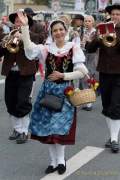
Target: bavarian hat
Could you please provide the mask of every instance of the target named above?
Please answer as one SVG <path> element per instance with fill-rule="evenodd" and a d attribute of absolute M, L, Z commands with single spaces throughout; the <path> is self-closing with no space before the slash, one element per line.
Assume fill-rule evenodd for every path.
<path fill-rule="evenodd" d="M 24 9 L 24 12 L 28 15 L 34 16 L 38 14 L 36 13 L 31 9 L 33 8 L 28 7 Z"/>
<path fill-rule="evenodd" d="M 18 15 L 16 14 L 19 12 L 23 12 L 24 14 L 24 9 L 20 10 L 22 9 L 19 10 L 15 12 L 10 14 L 9 17 L 10 23 L 11 21 L 14 25 L 15 19 Z M 28 19 L 28 23 L 30 27 L 31 26 L 33 25 L 33 21 L 32 18 L 27 15 Z"/>
<path fill-rule="evenodd" d="M 116 3 L 115 4 L 107 6 L 105 9 L 105 11 L 109 13 L 110 15 L 111 13 L 111 11 L 114 10 L 120 10 L 120 4 Z"/>
<path fill-rule="evenodd" d="M 84 21 L 84 16 L 82 14 L 79 14 L 75 15 L 73 19 L 79 19 L 83 21 Z"/>

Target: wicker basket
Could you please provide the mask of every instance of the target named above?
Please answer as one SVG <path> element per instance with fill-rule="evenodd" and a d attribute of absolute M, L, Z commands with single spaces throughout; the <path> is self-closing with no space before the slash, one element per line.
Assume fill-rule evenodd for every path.
<path fill-rule="evenodd" d="M 83 90 L 75 91 L 73 95 L 69 97 L 69 99 L 72 105 L 77 106 L 78 106 L 88 103 L 95 102 L 96 100 L 96 95 L 94 90 L 92 89 L 85 89 Z"/>

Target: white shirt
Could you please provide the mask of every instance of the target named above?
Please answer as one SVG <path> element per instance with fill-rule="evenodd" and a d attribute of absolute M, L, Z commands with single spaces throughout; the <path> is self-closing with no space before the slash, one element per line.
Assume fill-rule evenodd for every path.
<path fill-rule="evenodd" d="M 82 50 L 78 45 L 73 42 L 65 42 L 65 43 L 64 47 L 60 48 L 57 47 L 55 43 L 56 42 L 53 42 L 48 45 L 39 44 L 37 45 L 30 40 L 29 30 L 28 26 L 23 26 L 21 27 L 22 33 L 22 37 L 24 44 L 25 55 L 26 55 L 28 59 L 32 60 L 35 59 L 39 59 L 40 63 L 42 60 L 42 63 L 45 62 L 46 58 L 48 54 L 49 53 L 53 54 L 53 55 L 61 57 L 68 54 L 69 51 L 72 47 L 73 51 L 73 54 L 72 61 L 74 65 L 74 69 L 83 69 L 84 67 L 83 63 L 85 62 L 85 58 L 84 54 Z M 86 70 L 84 69 L 83 71 L 85 70 L 85 72 L 83 72 L 85 74 L 88 73 L 87 68 Z"/>
<path fill-rule="evenodd" d="M 29 35 L 28 26 L 24 26 L 23 28 L 22 26 L 22 33 L 24 44 L 25 53 L 28 58 L 29 59 L 31 60 L 35 58 L 39 58 L 40 60 L 45 61 L 46 57 L 49 52 L 55 55 L 56 56 L 60 56 L 58 57 L 62 56 L 61 57 L 67 54 L 72 47 L 73 49 L 73 55 L 72 59 L 73 63 L 81 63 L 85 62 L 85 57 L 83 52 L 81 48 L 77 46 L 74 42 L 65 42 L 65 43 L 64 47 L 60 48 L 57 47 L 55 43 L 55 42 L 50 43 L 49 45 L 45 45 L 41 44 L 37 45 L 35 43 L 31 42 Z"/>

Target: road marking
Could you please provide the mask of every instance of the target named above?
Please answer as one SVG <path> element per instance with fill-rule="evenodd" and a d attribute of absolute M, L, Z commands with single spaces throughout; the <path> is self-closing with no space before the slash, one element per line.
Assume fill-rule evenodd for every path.
<path fill-rule="evenodd" d="M 88 163 L 88 162 L 94 158 L 104 150 L 103 148 L 94 147 L 90 146 L 87 146 L 78 153 L 71 158 L 67 161 L 67 172 L 66 170 L 65 174 L 61 175 L 58 175 L 57 172 L 44 176 L 42 179 L 39 180 L 62 180 L 66 178 L 80 168 L 84 165 Z"/>

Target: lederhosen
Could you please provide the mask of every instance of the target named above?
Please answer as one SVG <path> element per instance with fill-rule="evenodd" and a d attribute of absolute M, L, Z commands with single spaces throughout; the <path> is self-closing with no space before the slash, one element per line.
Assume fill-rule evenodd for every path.
<path fill-rule="evenodd" d="M 25 76 L 19 74 L 21 73 L 18 71 L 10 71 L 7 77 L 6 76 L 5 85 L 5 101 L 8 113 L 14 116 L 19 118 L 23 117 L 28 114 L 31 110 L 32 108 L 32 104 L 29 97 L 32 89 L 33 79 L 33 75 L 29 75 Z"/>

